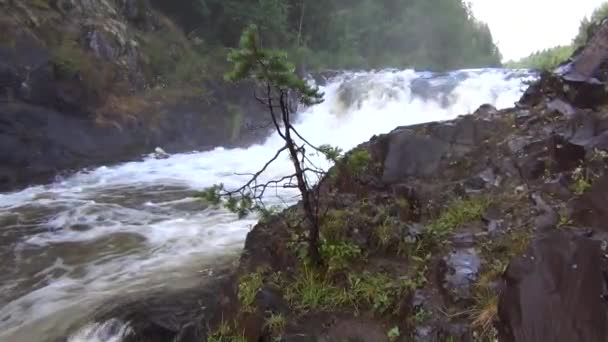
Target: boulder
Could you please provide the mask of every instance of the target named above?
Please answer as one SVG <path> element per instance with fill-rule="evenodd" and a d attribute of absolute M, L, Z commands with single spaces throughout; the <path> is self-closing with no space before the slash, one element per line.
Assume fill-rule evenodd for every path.
<path fill-rule="evenodd" d="M 569 341 L 606 341 L 608 337 L 608 319 L 605 299 L 607 262 L 600 242 L 571 233 L 555 231 L 541 236 L 532 242 L 531 246 L 525 254 L 512 260 L 502 278 L 503 287 L 500 295 L 498 312 L 500 321 L 499 327 L 500 341 L 512 342 Z"/>

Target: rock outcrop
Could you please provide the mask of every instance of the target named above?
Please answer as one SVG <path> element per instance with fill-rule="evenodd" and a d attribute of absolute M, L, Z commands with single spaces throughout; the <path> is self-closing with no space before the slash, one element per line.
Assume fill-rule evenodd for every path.
<path fill-rule="evenodd" d="M 249 84 L 231 84 L 223 81 L 220 66 L 214 74 L 203 68 L 203 55 L 194 38 L 188 38 L 173 21 L 145 0 L 55 0 L 51 1 L 2 1 L 0 7 L 0 191 L 12 190 L 29 184 L 49 182 L 57 175 L 86 167 L 134 159 L 162 145 L 169 153 L 247 144 L 263 137 L 266 131 L 250 129 L 266 117 L 265 109 L 252 98 Z"/>

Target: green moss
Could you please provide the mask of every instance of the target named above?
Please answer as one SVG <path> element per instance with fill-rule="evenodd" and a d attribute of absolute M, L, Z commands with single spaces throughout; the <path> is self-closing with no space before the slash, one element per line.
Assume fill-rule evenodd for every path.
<path fill-rule="evenodd" d="M 253 312 L 255 308 L 254 307 L 255 299 L 258 293 L 261 289 L 263 284 L 263 278 L 261 273 L 256 272 L 254 273 L 248 274 L 242 277 L 240 280 L 238 288 L 238 297 L 244 312 Z"/>
<path fill-rule="evenodd" d="M 98 60 L 95 56 L 83 50 L 76 41 L 70 40 L 64 40 L 57 45 L 51 48 L 51 61 L 53 65 L 56 76 L 60 79 L 69 80 L 80 79 L 88 92 L 92 95 L 100 97 L 106 95 L 115 84 L 114 76 L 116 70 L 111 66 Z"/>
<path fill-rule="evenodd" d="M 86 72 L 93 68 L 91 58 L 75 41 L 65 40 L 58 45 L 52 48 L 51 55 L 51 60 L 59 77 L 64 78 L 73 78 L 80 72 Z"/>

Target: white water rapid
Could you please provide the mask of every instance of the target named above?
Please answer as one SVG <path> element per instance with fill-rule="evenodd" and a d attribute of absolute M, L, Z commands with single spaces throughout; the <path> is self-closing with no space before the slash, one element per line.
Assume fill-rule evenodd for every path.
<path fill-rule="evenodd" d="M 240 185 L 245 178 L 233 174 L 256 171 L 275 153 L 281 142 L 276 136 L 270 136 L 264 143 L 244 149 L 217 149 L 208 152 L 177 154 L 163 160 L 153 158 L 81 172 L 48 185 L 31 187 L 19 192 L 0 195 L 0 341 L 37 342 L 68 335 L 76 326 L 85 327 L 71 337 L 70 341 L 119 341 L 116 330 L 110 335 L 106 326 L 84 326 L 95 309 L 119 295 L 194 286 L 198 277 L 218 263 L 233 260 L 242 248 L 246 234 L 256 221 L 253 217 L 241 220 L 223 210 L 206 208 L 190 197 L 195 191 L 220 182 L 228 187 Z M 316 145 L 329 144 L 348 150 L 376 134 L 388 132 L 397 126 L 449 119 L 472 112 L 486 102 L 500 108 L 511 107 L 524 90 L 523 81 L 535 77 L 526 71 L 482 70 L 463 70 L 439 75 L 409 71 L 392 71 L 347 73 L 334 77 L 323 88 L 326 101 L 299 113 L 298 131 Z M 264 177 L 270 178 L 288 174 L 290 165 L 286 157 L 277 161 Z M 281 192 L 281 198 L 288 203 L 295 202 L 294 193 Z"/>

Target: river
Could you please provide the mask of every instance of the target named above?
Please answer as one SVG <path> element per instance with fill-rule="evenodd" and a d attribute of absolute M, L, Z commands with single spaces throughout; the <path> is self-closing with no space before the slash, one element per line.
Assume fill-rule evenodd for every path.
<path fill-rule="evenodd" d="M 48 185 L 31 187 L 16 193 L 0 194 L 0 341 L 40 342 L 71 334 L 70 341 L 121 341 L 115 328 L 110 335 L 103 325 L 86 325 L 97 308 L 118 296 L 194 286 L 203 274 L 210 274 L 216 265 L 234 260 L 242 248 L 247 233 L 256 222 L 255 216 L 240 220 L 224 210 L 206 207 L 191 197 L 196 191 L 219 182 L 234 188 L 246 179 L 234 174 L 257 171 L 282 143 L 277 136 L 271 135 L 263 143 L 244 149 L 217 148 L 211 151 L 176 154 L 167 159 L 159 160 L 153 158 L 83 171 Z M 485 102 L 500 108 L 512 107 L 525 89 L 524 81 L 536 77 L 525 71 L 510 71 L 498 69 L 475 69 L 439 74 L 415 72 L 411 70 L 389 70 L 369 72 L 345 72 L 330 79 L 321 88 L 325 95 L 324 103 L 302 110 L 298 117 L 297 129 L 315 145 L 328 144 L 347 150 L 377 134 L 388 132 L 398 126 L 449 119 L 472 112 Z M 291 165 L 286 157 L 276 161 L 264 176 L 268 179 L 287 174 Z M 276 204 L 290 204 L 297 200 L 296 193 L 282 190 L 267 199 Z"/>

